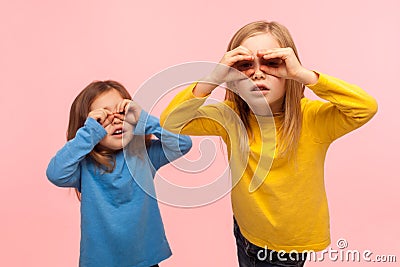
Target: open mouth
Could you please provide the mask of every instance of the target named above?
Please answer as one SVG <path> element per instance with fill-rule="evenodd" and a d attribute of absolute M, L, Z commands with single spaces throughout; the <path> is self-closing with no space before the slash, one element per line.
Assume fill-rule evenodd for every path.
<path fill-rule="evenodd" d="M 124 131 L 123 131 L 122 127 L 121 129 L 116 129 L 112 135 L 122 135 Z"/>
<path fill-rule="evenodd" d="M 266 92 L 271 90 L 264 85 L 259 84 L 261 85 L 257 85 L 251 90 L 254 91 L 261 91 Z"/>

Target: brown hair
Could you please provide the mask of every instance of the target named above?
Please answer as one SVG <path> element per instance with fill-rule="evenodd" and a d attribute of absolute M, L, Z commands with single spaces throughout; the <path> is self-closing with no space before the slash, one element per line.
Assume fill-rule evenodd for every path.
<path fill-rule="evenodd" d="M 302 115 L 300 101 L 304 96 L 304 85 L 293 80 L 285 80 L 285 91 L 286 89 L 282 113 L 277 115 L 283 117 L 283 122 L 278 130 L 277 128 L 279 142 L 277 148 L 281 156 L 294 154 L 297 149 L 298 143 L 300 136 Z M 287 28 L 277 22 L 255 21 L 244 26 L 236 32 L 229 43 L 227 51 L 230 51 L 241 45 L 244 40 L 248 38 L 259 34 L 268 33 L 272 35 L 277 41 L 281 47 L 291 47 L 299 59 L 298 54 L 293 40 Z M 250 138 L 252 138 L 249 119 L 250 115 L 250 109 L 248 105 L 241 97 L 230 90 L 226 91 L 225 99 L 233 102 L 238 110 L 239 115 L 245 126 Z"/>
<path fill-rule="evenodd" d="M 70 111 L 68 128 L 67 133 L 67 140 L 71 140 L 75 137 L 76 133 L 84 124 L 90 111 L 90 108 L 95 99 L 102 94 L 111 90 L 117 90 L 123 99 L 132 99 L 132 97 L 123 85 L 118 82 L 111 80 L 104 81 L 95 81 L 86 86 L 73 101 Z M 106 172 L 113 172 L 115 165 L 115 152 L 102 146 L 98 143 L 88 155 L 100 169 Z M 152 135 L 145 135 L 146 144 L 148 144 Z M 75 190 L 78 198 L 80 201 L 80 194 L 78 190 Z"/>

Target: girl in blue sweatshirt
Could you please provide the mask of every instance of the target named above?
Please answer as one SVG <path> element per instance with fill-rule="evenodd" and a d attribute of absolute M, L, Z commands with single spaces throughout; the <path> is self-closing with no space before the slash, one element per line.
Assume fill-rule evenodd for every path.
<path fill-rule="evenodd" d="M 160 213 L 155 194 L 153 179 L 156 171 L 162 166 L 180 157 L 191 149 L 191 141 L 189 137 L 171 133 L 162 129 L 157 118 L 150 115 L 131 99 L 130 95 L 123 85 L 114 81 L 97 81 L 88 85 L 76 98 L 71 107 L 67 137 L 68 142 L 59 150 L 49 163 L 46 174 L 49 180 L 57 186 L 74 188 L 81 201 L 81 237 L 79 266 L 136 267 L 144 267 L 155 266 L 172 254 L 166 238 Z M 150 139 L 154 135 L 159 139 Z"/>

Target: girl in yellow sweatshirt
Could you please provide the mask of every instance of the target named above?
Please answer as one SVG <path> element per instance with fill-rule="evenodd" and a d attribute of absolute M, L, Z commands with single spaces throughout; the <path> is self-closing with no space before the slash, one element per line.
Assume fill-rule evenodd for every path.
<path fill-rule="evenodd" d="M 189 135 L 214 135 L 221 136 L 227 146 L 233 186 L 231 194 L 235 225 L 234 229 L 240 266 L 303 266 L 306 259 L 297 257 L 303 252 L 324 250 L 330 243 L 329 218 L 328 206 L 324 184 L 324 161 L 328 147 L 334 140 L 364 124 L 373 117 L 377 110 L 377 102 L 360 88 L 333 77 L 304 68 L 299 61 L 296 48 L 288 30 L 279 23 L 259 21 L 250 23 L 239 29 L 230 41 L 227 51 L 214 71 L 200 82 L 194 83 L 176 95 L 161 116 L 161 124 L 168 130 Z M 208 95 L 221 83 L 226 83 L 229 89 L 223 102 L 209 105 L 203 105 Z M 304 85 L 325 101 L 311 100 L 304 97 Z"/>

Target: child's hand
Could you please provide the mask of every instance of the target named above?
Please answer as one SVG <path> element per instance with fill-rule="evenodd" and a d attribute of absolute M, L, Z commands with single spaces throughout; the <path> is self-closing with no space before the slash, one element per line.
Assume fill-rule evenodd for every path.
<path fill-rule="evenodd" d="M 227 82 L 239 80 L 247 78 L 239 72 L 233 70 L 228 67 L 235 67 L 236 63 L 244 64 L 248 61 L 250 62 L 254 60 L 254 56 L 251 51 L 246 48 L 242 46 L 238 47 L 225 53 L 219 63 L 220 63 L 208 77 L 208 81 L 212 82 L 216 84 L 221 84 Z"/>
<path fill-rule="evenodd" d="M 114 119 L 114 114 L 110 111 L 105 109 L 99 108 L 101 109 L 92 110 L 94 111 L 89 112 L 88 117 L 90 117 L 94 119 L 100 123 L 104 128 L 111 124 Z"/>
<path fill-rule="evenodd" d="M 116 117 L 121 119 L 132 125 L 136 125 L 138 121 L 142 108 L 135 102 L 129 99 L 125 99 L 119 103 L 116 108 L 114 112 Z"/>
<path fill-rule="evenodd" d="M 318 76 L 313 72 L 303 67 L 299 61 L 292 48 L 289 47 L 285 48 L 279 48 L 264 50 L 257 50 L 257 56 L 265 60 L 267 64 L 262 64 L 260 67 L 261 70 L 270 75 L 286 79 L 292 79 L 304 84 L 312 84 L 317 82 Z"/>

